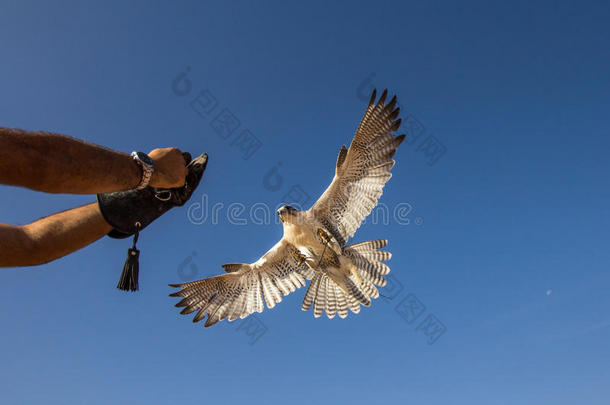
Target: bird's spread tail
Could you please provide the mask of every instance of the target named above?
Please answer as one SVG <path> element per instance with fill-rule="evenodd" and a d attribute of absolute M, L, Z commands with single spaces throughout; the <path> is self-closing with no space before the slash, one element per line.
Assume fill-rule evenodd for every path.
<path fill-rule="evenodd" d="M 385 286 L 386 282 L 384 276 L 390 272 L 389 267 L 381 262 L 391 259 L 391 253 L 380 249 L 387 245 L 388 240 L 373 240 L 350 245 L 343 248 L 343 254 L 349 257 L 357 270 L 358 274 L 347 277 L 343 280 L 343 287 L 339 286 L 328 274 L 322 271 L 317 271 L 307 290 L 302 306 L 302 310 L 309 310 L 313 305 L 314 317 L 320 317 L 325 310 L 328 317 L 332 318 L 337 314 L 344 319 L 348 314 L 348 309 L 355 313 L 360 312 L 360 305 L 370 306 L 372 298 L 377 298 L 380 294 L 375 286 Z"/>

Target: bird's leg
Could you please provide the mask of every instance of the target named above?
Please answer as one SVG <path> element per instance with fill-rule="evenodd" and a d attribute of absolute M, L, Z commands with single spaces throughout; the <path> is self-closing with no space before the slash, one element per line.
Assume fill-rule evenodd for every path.
<path fill-rule="evenodd" d="M 318 228 L 317 232 L 324 244 L 324 248 L 321 255 L 317 265 L 316 268 L 319 268 L 322 261 L 324 257 L 324 253 L 325 253 L 329 243 L 331 242 L 331 236 L 321 228 Z"/>
<path fill-rule="evenodd" d="M 300 266 L 305 262 L 306 258 L 306 256 L 298 251 L 297 250 L 293 250 L 292 253 L 293 258 L 297 261 L 298 265 L 299 266 Z"/>

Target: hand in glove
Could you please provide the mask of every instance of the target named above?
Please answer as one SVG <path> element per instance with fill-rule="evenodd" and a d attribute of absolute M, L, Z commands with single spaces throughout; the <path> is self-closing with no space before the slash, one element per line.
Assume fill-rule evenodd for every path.
<path fill-rule="evenodd" d="M 132 190 L 98 194 L 97 198 L 101 213 L 106 221 L 114 228 L 108 235 L 114 238 L 125 238 L 135 234 L 133 246 L 128 252 L 128 256 L 118 287 L 120 289 L 134 291 L 138 289 L 138 262 L 139 252 L 135 247 L 139 232 L 160 216 L 175 206 L 182 206 L 189 200 L 201 179 L 206 167 L 208 158 L 207 154 L 203 154 L 191 161 L 191 155 L 183 152 L 188 171 L 184 187 L 168 189 L 158 189 L 149 187 L 139 190 Z"/>

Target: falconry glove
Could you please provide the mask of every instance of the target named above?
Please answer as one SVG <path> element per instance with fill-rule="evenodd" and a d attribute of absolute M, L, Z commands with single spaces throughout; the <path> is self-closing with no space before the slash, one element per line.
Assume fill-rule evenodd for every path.
<path fill-rule="evenodd" d="M 183 205 L 189 200 L 200 181 L 207 165 L 208 155 L 204 154 L 192 160 L 190 153 L 183 153 L 188 171 L 184 186 L 170 189 L 159 189 L 151 187 L 115 192 L 97 194 L 97 200 L 103 217 L 114 229 L 107 234 L 111 237 L 121 239 L 134 235 L 133 246 L 128 251 L 127 258 L 117 288 L 127 291 L 138 291 L 139 251 L 135 248 L 140 232 L 156 219 L 172 208 Z"/>

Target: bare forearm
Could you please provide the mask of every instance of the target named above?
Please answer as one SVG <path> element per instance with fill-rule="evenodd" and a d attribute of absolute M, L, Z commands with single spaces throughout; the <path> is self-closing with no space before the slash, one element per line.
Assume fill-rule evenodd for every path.
<path fill-rule="evenodd" d="M 142 175 L 141 170 L 129 155 L 62 135 L 42 132 L 31 132 L 12 129 L 0 128 L 0 183 L 21 186 L 44 192 L 60 193 L 88 194 L 132 189 L 138 184 Z"/>
<path fill-rule="evenodd" d="M 22 226 L 12 226 L 0 224 L 0 267 L 32 266 L 49 262 L 85 247 L 108 233 L 112 228 L 103 218 L 96 203 L 86 205 L 58 213 L 38 220 L 28 225 Z"/>

